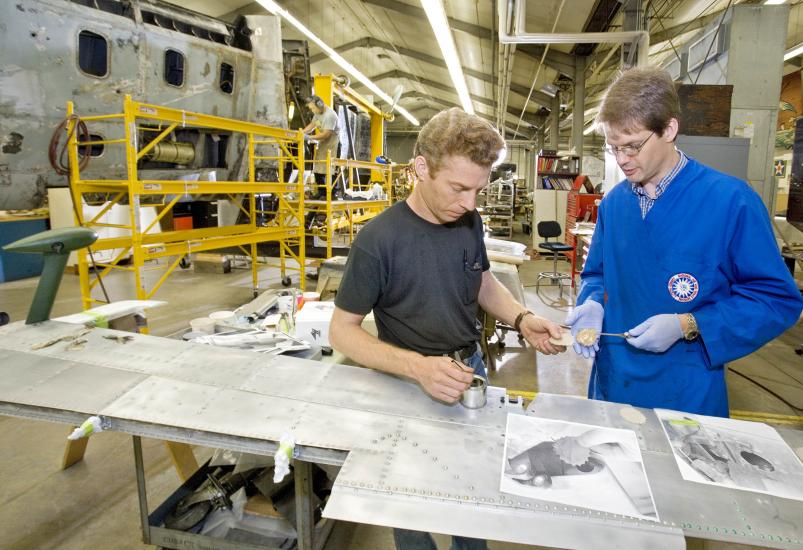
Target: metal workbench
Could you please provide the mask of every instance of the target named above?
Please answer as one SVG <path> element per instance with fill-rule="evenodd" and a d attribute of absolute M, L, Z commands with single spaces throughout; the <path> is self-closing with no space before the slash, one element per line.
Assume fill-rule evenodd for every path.
<path fill-rule="evenodd" d="M 81 327 L 50 321 L 32 327 L 17 323 L 0 328 L 0 410 L 2 414 L 77 424 L 90 415 L 100 415 L 110 429 L 133 434 L 140 487 L 145 487 L 138 438 L 142 436 L 271 455 L 283 434 L 292 433 L 296 440 L 296 465 L 303 485 L 307 462 L 343 465 L 323 514 L 329 518 L 530 544 L 578 548 L 684 548 L 684 535 L 783 548 L 803 548 L 800 538 L 803 503 L 764 495 L 683 481 L 654 412 L 642 410 L 648 422 L 633 425 L 619 414 L 620 405 L 565 396 L 539 395 L 527 410 L 495 397 L 485 408 L 473 411 L 432 401 L 415 384 L 367 369 L 281 357 L 273 358 L 141 335 L 125 345 L 102 337 L 117 332 L 98 328 L 85 335 L 83 348 L 70 352 L 67 340 L 33 351 L 31 346 L 80 331 Z M 638 439 L 660 519 L 659 523 L 500 493 L 499 488 L 506 415 L 523 414 L 634 430 Z M 302 501 L 298 508 L 299 549 L 313 548 L 311 508 Z M 781 434 L 794 449 L 803 445 L 803 432 L 783 430 Z M 142 512 L 145 541 L 153 539 L 143 501 Z"/>

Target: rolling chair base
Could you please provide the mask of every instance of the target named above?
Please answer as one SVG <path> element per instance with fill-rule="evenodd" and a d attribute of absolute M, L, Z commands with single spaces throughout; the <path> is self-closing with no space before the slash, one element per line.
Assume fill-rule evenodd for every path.
<path fill-rule="evenodd" d="M 561 281 L 568 281 L 568 286 L 571 286 L 573 278 L 569 273 L 555 272 L 539 272 L 539 274 L 536 283 L 536 292 L 538 292 L 542 279 L 549 279 L 552 285 L 557 284 L 559 288 L 559 298 L 562 299 L 562 294 L 564 285 Z"/>

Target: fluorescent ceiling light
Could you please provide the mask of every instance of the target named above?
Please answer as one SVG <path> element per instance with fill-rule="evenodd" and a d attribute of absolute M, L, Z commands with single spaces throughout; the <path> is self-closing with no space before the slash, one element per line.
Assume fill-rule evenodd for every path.
<path fill-rule="evenodd" d="M 596 128 L 596 124 L 595 123 L 591 123 L 583 132 L 583 136 L 588 135 L 594 132 Z"/>
<path fill-rule="evenodd" d="M 778 5 L 783 4 L 787 1 L 785 0 L 766 0 L 764 3 L 764 5 Z"/>
<path fill-rule="evenodd" d="M 258 3 L 271 12 L 281 17 L 289 23 L 310 40 L 316 44 L 339 66 L 355 79 L 363 84 L 377 96 L 390 105 L 394 104 L 392 98 L 382 90 L 366 76 L 322 40 L 305 26 L 286 10 L 280 6 L 273 0 L 257 0 Z M 410 122 L 416 126 L 420 125 L 419 121 L 403 107 L 396 105 L 395 109 Z"/>
<path fill-rule="evenodd" d="M 427 15 L 447 66 L 452 81 L 463 108 L 467 113 L 474 114 L 474 110 L 455 45 L 452 33 L 441 0 L 420 0 Z"/>
<path fill-rule="evenodd" d="M 803 42 L 786 51 L 783 58 L 785 61 L 803 54 Z"/>

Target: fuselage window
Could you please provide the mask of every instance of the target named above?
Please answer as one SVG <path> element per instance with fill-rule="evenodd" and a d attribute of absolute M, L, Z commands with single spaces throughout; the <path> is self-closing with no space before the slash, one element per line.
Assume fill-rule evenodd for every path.
<path fill-rule="evenodd" d="M 103 77 L 108 74 L 108 44 L 106 39 L 102 36 L 90 31 L 84 30 L 79 33 L 78 61 L 79 67 L 84 73 L 92 76 Z"/>
<path fill-rule="evenodd" d="M 221 63 L 220 68 L 220 75 L 219 82 L 220 90 L 227 94 L 232 94 L 234 87 L 234 68 L 229 63 Z"/>
<path fill-rule="evenodd" d="M 101 143 L 92 143 L 104 140 L 103 136 L 96 134 L 89 134 L 88 139 L 86 139 L 84 135 L 79 133 L 77 139 L 79 143 L 91 142 L 86 146 L 78 146 L 78 152 L 79 156 L 84 157 L 88 148 L 90 157 L 98 157 L 102 155 L 106 146 Z"/>
<path fill-rule="evenodd" d="M 184 77 L 185 59 L 183 53 L 170 49 L 165 50 L 164 63 L 164 78 L 167 84 L 178 87 L 184 86 Z"/>

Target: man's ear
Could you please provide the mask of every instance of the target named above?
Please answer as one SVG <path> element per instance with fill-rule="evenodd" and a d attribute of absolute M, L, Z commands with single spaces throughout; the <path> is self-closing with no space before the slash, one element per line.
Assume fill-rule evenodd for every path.
<path fill-rule="evenodd" d="M 424 178 L 428 176 L 428 166 L 426 160 L 423 156 L 419 155 L 413 159 L 413 164 L 417 177 L 420 179 Z"/>
<path fill-rule="evenodd" d="M 668 142 L 673 142 L 676 138 L 679 131 L 679 121 L 675 118 L 670 118 L 670 119 L 661 137 Z"/>

